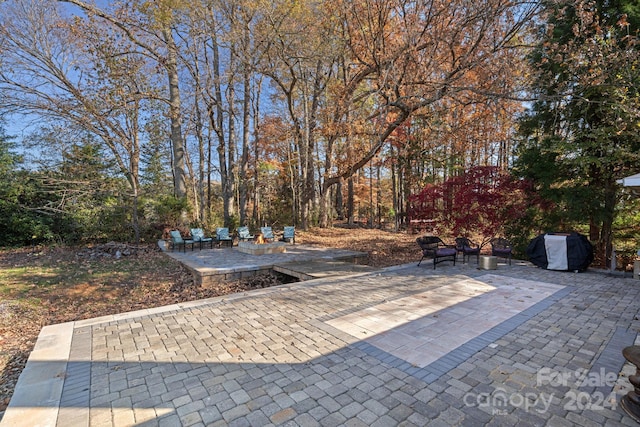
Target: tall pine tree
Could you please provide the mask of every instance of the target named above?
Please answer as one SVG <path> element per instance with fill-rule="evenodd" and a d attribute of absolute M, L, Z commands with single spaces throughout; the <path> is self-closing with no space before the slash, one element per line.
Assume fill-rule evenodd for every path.
<path fill-rule="evenodd" d="M 533 180 L 541 195 L 555 205 L 540 227 L 549 231 L 565 231 L 588 222 L 590 240 L 595 243 L 600 259 L 609 263 L 612 253 L 612 228 L 619 191 L 616 181 L 627 174 L 640 172 L 640 92 L 640 62 L 638 32 L 640 25 L 640 8 L 635 0 L 616 0 L 610 1 L 550 0 L 546 2 L 547 19 L 540 32 L 542 38 L 530 57 L 534 77 L 532 90 L 536 100 L 520 123 L 520 136 L 516 168 L 523 176 Z"/>

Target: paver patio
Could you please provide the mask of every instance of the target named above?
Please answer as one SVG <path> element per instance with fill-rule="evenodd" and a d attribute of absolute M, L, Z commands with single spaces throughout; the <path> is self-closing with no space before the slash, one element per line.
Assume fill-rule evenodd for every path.
<path fill-rule="evenodd" d="M 623 390 L 613 387 L 625 362 L 620 350 L 637 341 L 640 281 L 599 272 L 569 273 L 542 270 L 516 261 L 511 267 L 501 263 L 496 271 L 478 270 L 475 264 L 439 264 L 437 269 L 413 264 L 348 276 L 335 276 L 211 299 L 44 328 L 1 425 L 99 426 L 282 425 L 318 426 L 465 425 L 580 425 L 637 425 L 616 405 Z"/>

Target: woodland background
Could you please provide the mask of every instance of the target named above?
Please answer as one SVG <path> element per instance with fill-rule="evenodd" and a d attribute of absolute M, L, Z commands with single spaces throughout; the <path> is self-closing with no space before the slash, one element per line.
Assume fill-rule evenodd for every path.
<path fill-rule="evenodd" d="M 640 7 L 635 1 L 385 0 L 154 0 L 6 0 L 0 3 L 0 224 L 3 245 L 13 246 L 58 243 L 156 241 L 166 228 L 260 226 L 330 227 L 335 221 L 404 231 L 413 219 L 429 220 L 440 234 L 467 234 L 483 241 L 502 234 L 522 245 L 543 231 L 581 231 L 596 245 L 599 263 L 607 265 L 614 249 L 635 253 L 639 231 L 638 199 L 623 191 L 615 181 L 640 171 L 639 50 Z"/>

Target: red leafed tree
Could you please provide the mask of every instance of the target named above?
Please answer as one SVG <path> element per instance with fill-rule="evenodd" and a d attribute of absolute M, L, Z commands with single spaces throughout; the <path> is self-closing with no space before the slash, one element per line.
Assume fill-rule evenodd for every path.
<path fill-rule="evenodd" d="M 503 234 L 505 224 L 523 217 L 533 200 L 528 194 L 528 182 L 517 179 L 493 166 L 478 166 L 470 169 L 463 174 L 449 179 L 441 184 L 429 184 L 421 192 L 410 197 L 408 211 L 410 220 L 433 220 L 440 229 L 445 228 L 455 235 L 482 238 L 483 245 L 493 237 Z"/>

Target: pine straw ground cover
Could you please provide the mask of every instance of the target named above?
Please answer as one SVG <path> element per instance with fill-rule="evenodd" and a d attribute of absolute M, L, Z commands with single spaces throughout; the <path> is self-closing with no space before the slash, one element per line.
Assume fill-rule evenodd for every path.
<path fill-rule="evenodd" d="M 41 328 L 46 325 L 90 318 L 228 294 L 279 283 L 275 276 L 249 281 L 228 282 L 215 288 L 201 288 L 194 286 L 190 273 L 173 259 L 159 251 L 156 244 L 139 246 L 111 243 L 80 248 L 39 247 L 0 251 L 0 419 L 9 401 L 18 378 L 34 345 Z M 352 229 L 336 227 L 331 229 L 316 229 L 305 232 L 296 230 L 296 243 L 355 250 L 369 253 L 369 265 L 383 267 L 417 261 L 421 257 L 414 235 L 361 228 Z"/>

